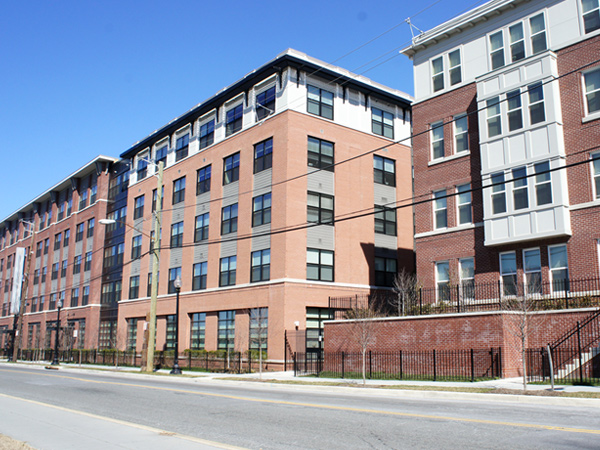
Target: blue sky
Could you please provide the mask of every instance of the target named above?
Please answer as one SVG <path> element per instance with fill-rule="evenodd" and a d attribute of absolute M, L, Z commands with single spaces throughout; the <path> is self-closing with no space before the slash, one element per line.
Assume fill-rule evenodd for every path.
<path fill-rule="evenodd" d="M 61 1 L 24 0 L 1 2 L 0 13 L 0 150 L 3 165 L 0 177 L 0 221 L 100 154 L 116 157 L 137 141 L 290 47 L 408 93 L 413 94 L 411 61 L 397 51 L 410 43 L 411 32 L 404 20 L 409 16 L 417 27 L 426 30 L 481 3 L 475 0 L 427 0 L 420 2 L 402 0 L 367 2 L 363 0 L 286 2 L 267 0 L 260 2 L 216 2 L 185 0 L 160 1 L 66 0 Z M 385 35 L 344 58 L 340 58 L 390 29 Z"/>

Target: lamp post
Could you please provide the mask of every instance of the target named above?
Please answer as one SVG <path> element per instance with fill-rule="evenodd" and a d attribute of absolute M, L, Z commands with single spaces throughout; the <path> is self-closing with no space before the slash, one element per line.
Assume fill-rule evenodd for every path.
<path fill-rule="evenodd" d="M 175 345 L 174 362 L 173 367 L 170 373 L 173 374 L 182 374 L 179 364 L 179 358 L 178 360 L 179 352 L 179 348 L 178 344 L 179 336 L 179 315 L 180 293 L 182 282 L 181 278 L 178 275 L 174 282 L 174 286 L 176 290 L 176 303 L 175 326 Z"/>
<path fill-rule="evenodd" d="M 53 360 L 51 365 L 59 365 L 58 357 L 59 345 L 60 320 L 60 313 L 63 306 L 62 302 L 63 301 L 59 299 L 57 305 L 57 318 L 56 327 L 55 344 Z"/>

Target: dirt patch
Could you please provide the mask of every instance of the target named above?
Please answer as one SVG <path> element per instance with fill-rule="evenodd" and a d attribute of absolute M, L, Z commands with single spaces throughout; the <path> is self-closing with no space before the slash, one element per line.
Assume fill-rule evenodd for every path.
<path fill-rule="evenodd" d="M 0 450 L 35 450 L 34 448 L 23 442 L 15 440 L 7 436 L 0 434 Z"/>

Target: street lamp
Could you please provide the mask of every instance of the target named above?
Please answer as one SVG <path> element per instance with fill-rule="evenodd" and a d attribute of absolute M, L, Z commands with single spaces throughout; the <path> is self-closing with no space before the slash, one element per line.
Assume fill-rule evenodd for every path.
<path fill-rule="evenodd" d="M 179 353 L 178 338 L 179 340 L 179 305 L 180 293 L 182 282 L 181 278 L 179 275 L 174 281 L 174 285 L 176 292 L 176 303 L 175 326 L 175 347 L 174 362 L 173 367 L 170 373 L 173 374 L 180 374 L 182 373 L 180 368 L 178 359 Z"/>
<path fill-rule="evenodd" d="M 57 305 L 57 311 L 58 309 L 56 326 L 55 345 L 54 352 L 53 361 L 51 365 L 59 365 L 58 357 L 59 343 L 60 321 L 60 313 L 63 306 L 62 300 L 60 299 L 59 298 Z"/>

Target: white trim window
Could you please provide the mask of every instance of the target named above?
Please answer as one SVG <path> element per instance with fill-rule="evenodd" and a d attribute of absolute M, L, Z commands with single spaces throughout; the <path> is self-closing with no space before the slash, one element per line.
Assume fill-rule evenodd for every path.
<path fill-rule="evenodd" d="M 552 188 L 550 168 L 549 161 L 534 164 L 534 169 L 536 174 L 535 179 L 535 183 L 536 201 L 538 206 L 552 203 Z"/>
<path fill-rule="evenodd" d="M 500 275 L 503 289 L 502 290 L 504 296 L 515 296 L 517 293 L 517 276 L 516 253 L 512 250 L 511 252 L 500 253 Z"/>
<path fill-rule="evenodd" d="M 505 65 L 504 50 L 504 43 L 502 30 L 501 30 L 489 36 L 490 50 L 490 55 L 492 71 Z"/>
<path fill-rule="evenodd" d="M 469 151 L 468 119 L 468 117 L 466 114 L 462 114 L 454 117 L 454 151 L 456 154 Z"/>
<path fill-rule="evenodd" d="M 431 124 L 431 137 L 432 155 L 432 159 L 439 159 L 445 157 L 444 144 L 444 131 L 443 120 L 435 123 Z"/>
<path fill-rule="evenodd" d="M 525 44 L 523 27 L 523 23 L 519 22 L 509 27 L 510 49 L 511 59 L 512 63 L 525 58 Z"/>
<path fill-rule="evenodd" d="M 512 170 L 513 184 L 513 206 L 514 210 L 525 209 L 529 207 L 528 190 L 527 168 L 524 166 Z"/>
<path fill-rule="evenodd" d="M 582 8 L 584 25 L 585 33 L 590 33 L 600 28 L 600 4 L 599 0 L 582 0 Z"/>
<path fill-rule="evenodd" d="M 515 91 L 507 92 L 507 104 L 508 126 L 509 131 L 517 130 L 523 128 L 522 106 L 520 89 Z"/>
<path fill-rule="evenodd" d="M 449 77 L 450 87 L 460 83 L 462 81 L 461 64 L 461 59 L 460 48 L 448 53 Z"/>
<path fill-rule="evenodd" d="M 394 140 L 394 115 L 391 113 L 380 109 L 372 106 L 372 133 L 389 138 Z"/>
<path fill-rule="evenodd" d="M 541 13 L 535 16 L 534 16 L 529 19 L 530 29 L 530 36 L 531 42 L 532 54 L 536 54 L 546 50 L 547 46 L 546 32 L 545 21 L 543 13 Z"/>
<path fill-rule="evenodd" d="M 585 114 L 587 115 L 600 113 L 600 68 L 584 73 L 583 78 L 585 97 Z"/>
<path fill-rule="evenodd" d="M 450 286 L 449 265 L 448 261 L 435 262 L 435 267 L 437 294 L 437 301 L 450 301 Z"/>
<path fill-rule="evenodd" d="M 434 199 L 434 229 L 442 229 L 447 228 L 448 224 L 447 209 L 447 203 L 446 190 L 442 190 L 433 193 Z"/>
<path fill-rule="evenodd" d="M 526 292 L 529 295 L 542 293 L 542 278 L 541 267 L 540 248 L 535 248 L 533 249 L 529 249 L 523 250 L 524 269 Z"/>
<path fill-rule="evenodd" d="M 457 217 L 458 225 L 460 225 L 472 223 L 472 201 L 471 186 L 472 185 L 468 184 L 457 186 L 457 208 L 458 212 Z"/>
<path fill-rule="evenodd" d="M 529 107 L 530 125 L 533 125 L 545 121 L 544 99 L 543 86 L 541 82 L 539 82 L 528 86 Z"/>
<path fill-rule="evenodd" d="M 492 203 L 492 214 L 496 214 L 505 213 L 507 209 L 506 206 L 506 188 L 504 183 L 505 179 L 504 172 L 500 172 L 491 175 L 492 189 L 492 193 L 491 197 Z"/>
<path fill-rule="evenodd" d="M 475 297 L 474 267 L 474 258 L 463 258 L 459 260 L 460 272 L 460 281 L 462 297 L 465 300 L 473 300 Z"/>
<path fill-rule="evenodd" d="M 432 80 L 432 84 L 433 92 L 437 92 L 444 89 L 444 70 L 443 57 L 439 57 L 431 60 Z"/>
<path fill-rule="evenodd" d="M 594 199 L 600 199 L 600 153 L 596 153 L 591 155 L 592 161 L 592 177 L 594 188 Z"/>
<path fill-rule="evenodd" d="M 569 291 L 568 266 L 567 246 L 563 244 L 561 245 L 551 246 L 548 248 L 549 254 L 549 261 L 552 289 L 555 292 Z"/>
<path fill-rule="evenodd" d="M 502 127 L 501 112 L 500 101 L 499 97 L 493 97 L 495 98 L 488 99 L 486 103 L 487 109 L 487 123 L 488 137 L 493 137 L 502 134 Z"/>

